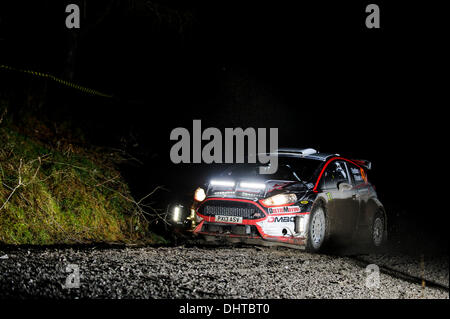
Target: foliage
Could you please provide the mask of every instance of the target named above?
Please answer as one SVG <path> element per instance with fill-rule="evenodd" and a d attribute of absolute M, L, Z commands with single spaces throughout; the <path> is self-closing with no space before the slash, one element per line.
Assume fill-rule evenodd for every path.
<path fill-rule="evenodd" d="M 104 150 L 77 146 L 66 140 L 53 137 L 50 129 L 41 123 L 30 119 L 19 127 L 7 120 L 0 111 L 0 243 L 9 244 L 58 244 L 102 242 L 123 242 L 127 243 L 142 241 L 161 242 L 162 238 L 148 232 L 148 223 L 138 205 L 133 199 L 127 186 L 114 164 L 117 154 Z"/>

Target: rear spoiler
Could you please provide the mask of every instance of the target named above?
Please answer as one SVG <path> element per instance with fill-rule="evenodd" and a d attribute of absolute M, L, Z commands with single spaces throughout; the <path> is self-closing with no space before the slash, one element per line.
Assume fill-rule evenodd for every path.
<path fill-rule="evenodd" d="M 352 161 L 359 165 L 368 170 L 371 170 L 372 165 L 370 161 L 358 159 L 353 159 Z"/>

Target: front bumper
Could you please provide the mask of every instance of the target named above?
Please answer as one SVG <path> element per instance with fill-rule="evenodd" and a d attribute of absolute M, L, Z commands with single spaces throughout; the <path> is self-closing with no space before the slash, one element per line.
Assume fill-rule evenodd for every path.
<path fill-rule="evenodd" d="M 272 208 L 265 207 L 256 201 L 234 198 L 208 198 L 199 204 L 196 210 L 196 218 L 197 224 L 192 233 L 199 235 L 220 237 L 225 238 L 261 240 L 297 245 L 305 245 L 306 239 L 306 231 L 309 218 L 309 212 L 303 211 L 297 206 L 289 205 L 279 207 L 275 210 Z M 215 216 L 215 212 L 232 216 L 242 217 L 242 222 L 237 223 L 217 222 Z M 303 224 L 303 229 L 298 229 L 299 221 Z M 213 209 L 205 209 L 209 206 L 210 207 L 213 202 Z"/>

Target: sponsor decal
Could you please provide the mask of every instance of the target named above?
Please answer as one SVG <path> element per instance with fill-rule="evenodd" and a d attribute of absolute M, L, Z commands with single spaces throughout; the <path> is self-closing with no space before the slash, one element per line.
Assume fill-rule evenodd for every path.
<path fill-rule="evenodd" d="M 285 183 L 279 184 L 278 183 L 274 184 L 270 190 L 267 192 L 269 193 L 275 190 L 280 190 L 287 185 L 291 183 L 289 182 Z"/>
<path fill-rule="evenodd" d="M 304 200 L 300 202 L 301 204 L 305 205 L 309 203 L 309 201 L 305 200 Z"/>
<path fill-rule="evenodd" d="M 284 206 L 280 207 L 276 207 L 270 208 L 268 210 L 270 214 L 283 213 L 296 213 L 301 211 L 300 207 L 298 206 Z"/>
<path fill-rule="evenodd" d="M 267 221 L 267 222 L 272 223 L 282 222 L 286 223 L 287 222 L 295 222 L 295 216 L 270 216 Z"/>

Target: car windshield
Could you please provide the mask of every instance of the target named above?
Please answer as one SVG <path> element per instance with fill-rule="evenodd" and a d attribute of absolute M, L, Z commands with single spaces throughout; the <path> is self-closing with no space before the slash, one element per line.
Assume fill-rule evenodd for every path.
<path fill-rule="evenodd" d="M 314 175 L 320 164 L 320 162 L 316 160 L 292 157 L 278 157 L 278 168 L 276 172 L 272 174 L 260 174 L 260 167 L 264 172 L 268 169 L 270 164 L 264 165 L 257 163 L 236 164 L 230 167 L 220 175 L 224 177 L 238 178 L 259 177 L 259 179 L 272 180 L 287 180 L 309 182 L 313 179 Z"/>

